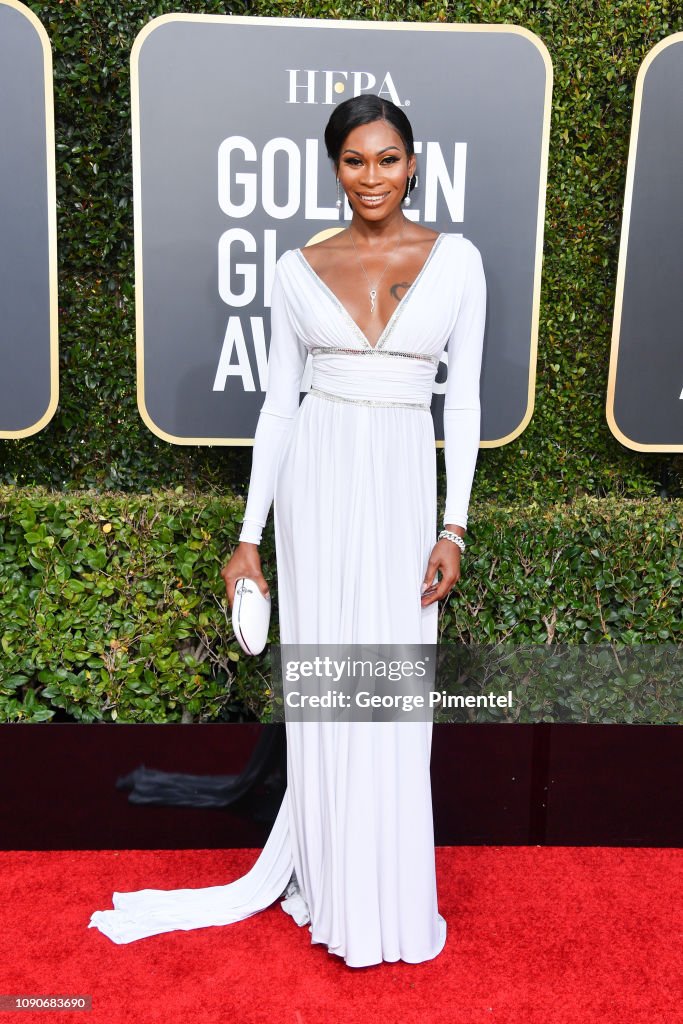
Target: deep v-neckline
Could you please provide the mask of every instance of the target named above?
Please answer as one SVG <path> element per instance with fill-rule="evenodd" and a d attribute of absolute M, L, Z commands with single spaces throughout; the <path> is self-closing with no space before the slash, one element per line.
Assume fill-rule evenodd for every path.
<path fill-rule="evenodd" d="M 431 262 L 445 234 L 441 232 L 437 236 L 421 268 L 414 280 L 397 305 L 374 345 L 368 339 L 366 335 L 348 311 L 336 294 L 326 283 L 315 270 L 303 254 L 300 248 L 295 250 L 300 260 L 318 285 L 329 298 L 345 320 L 352 328 L 357 336 L 366 347 L 375 350 L 380 348 L 393 329 L 398 318 L 417 286 Z"/>

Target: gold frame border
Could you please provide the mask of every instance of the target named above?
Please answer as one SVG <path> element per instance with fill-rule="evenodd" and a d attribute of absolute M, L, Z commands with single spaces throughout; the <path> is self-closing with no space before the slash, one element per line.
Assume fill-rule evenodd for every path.
<path fill-rule="evenodd" d="M 606 417 L 609 428 L 616 439 L 631 450 L 647 452 L 683 452 L 683 444 L 645 444 L 631 439 L 621 430 L 616 421 L 614 406 L 624 289 L 631 215 L 644 84 L 647 72 L 658 55 L 671 45 L 683 42 L 683 32 L 676 32 L 662 39 L 647 53 L 640 66 L 636 80 L 630 138 L 618 262 L 606 402 Z"/>
<path fill-rule="evenodd" d="M 43 53 L 47 188 L 46 192 L 48 231 L 48 263 L 50 362 L 50 399 L 45 412 L 33 425 L 18 431 L 5 431 L 0 428 L 0 439 L 16 439 L 33 435 L 45 427 L 53 417 L 58 405 L 59 397 L 58 293 L 57 253 L 56 180 L 53 81 L 52 54 L 50 41 L 46 30 L 34 12 L 18 0 L 0 0 L 0 5 L 9 7 L 17 11 L 29 21 L 38 34 Z"/>
<path fill-rule="evenodd" d="M 136 355 L 136 386 L 138 410 L 143 421 L 153 434 L 170 443 L 188 445 L 253 446 L 253 438 L 190 438 L 173 436 L 155 424 L 146 407 L 144 390 L 143 284 L 142 247 L 137 241 L 142 239 L 139 80 L 138 64 L 142 46 L 151 33 L 163 25 L 175 21 L 204 23 L 213 22 L 250 25 L 263 24 L 292 28 L 311 28 L 378 30 L 406 30 L 428 32 L 495 32 L 521 35 L 534 45 L 542 57 L 546 69 L 539 177 L 537 229 L 536 238 L 528 379 L 527 408 L 518 426 L 505 437 L 479 443 L 481 448 L 500 447 L 515 439 L 524 431 L 534 412 L 543 247 L 553 72 L 549 51 L 541 39 L 523 26 L 499 24 L 384 22 L 349 20 L 252 17 L 225 15 L 177 13 L 161 15 L 144 26 L 134 41 L 130 54 L 134 219 L 135 247 Z M 444 441 L 436 441 L 437 447 L 443 447 Z"/>

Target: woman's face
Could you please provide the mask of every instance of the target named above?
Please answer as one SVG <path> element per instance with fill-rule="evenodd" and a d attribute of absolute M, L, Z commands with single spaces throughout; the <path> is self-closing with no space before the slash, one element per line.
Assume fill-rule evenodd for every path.
<path fill-rule="evenodd" d="M 378 120 L 352 130 L 344 140 L 337 170 L 339 180 L 355 213 L 371 221 L 382 220 L 399 208 L 405 195 L 407 180 L 415 173 L 415 155 L 408 158 L 403 140 L 398 132 L 385 121 Z"/>

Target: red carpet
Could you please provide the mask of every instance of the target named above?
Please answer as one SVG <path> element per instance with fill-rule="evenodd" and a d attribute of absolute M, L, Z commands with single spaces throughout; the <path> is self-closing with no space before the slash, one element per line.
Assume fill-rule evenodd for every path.
<path fill-rule="evenodd" d="M 119 947 L 87 925 L 92 911 L 111 907 L 111 893 L 148 887 L 171 888 L 224 884 L 245 871 L 254 861 L 255 851 L 0 852 L 2 927 L 0 934 L 0 994 L 54 994 L 93 995 L 93 1012 L 0 1012 L 0 1019 L 17 1022 L 54 1020 L 87 1024 L 223 1024 L 453 1024 L 593 1024 L 678 1024 L 683 1021 L 682 882 L 683 853 L 670 849 L 461 847 L 437 849 L 440 908 L 450 928 L 445 951 L 435 960 L 421 965 L 387 964 L 352 970 L 321 946 L 311 946 L 308 928 L 299 929 L 277 904 L 255 917 L 226 927 L 157 936 Z"/>

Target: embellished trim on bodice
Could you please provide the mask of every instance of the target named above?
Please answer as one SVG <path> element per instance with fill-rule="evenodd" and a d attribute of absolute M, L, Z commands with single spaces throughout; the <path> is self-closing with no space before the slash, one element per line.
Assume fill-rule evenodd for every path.
<path fill-rule="evenodd" d="M 347 397 L 325 391 L 316 387 L 312 386 L 308 393 L 315 396 L 338 402 L 374 407 L 386 407 L 417 410 L 430 412 L 431 406 L 425 403 L 406 402 L 376 399 L 364 399 Z"/>
<path fill-rule="evenodd" d="M 395 350 L 372 348 L 372 347 L 360 349 L 352 348 L 345 348 L 333 346 L 320 346 L 309 349 L 311 356 L 322 355 L 335 355 L 340 354 L 363 355 L 393 356 L 431 362 L 438 367 L 439 362 L 439 357 L 423 353 L 406 352 Z"/>

